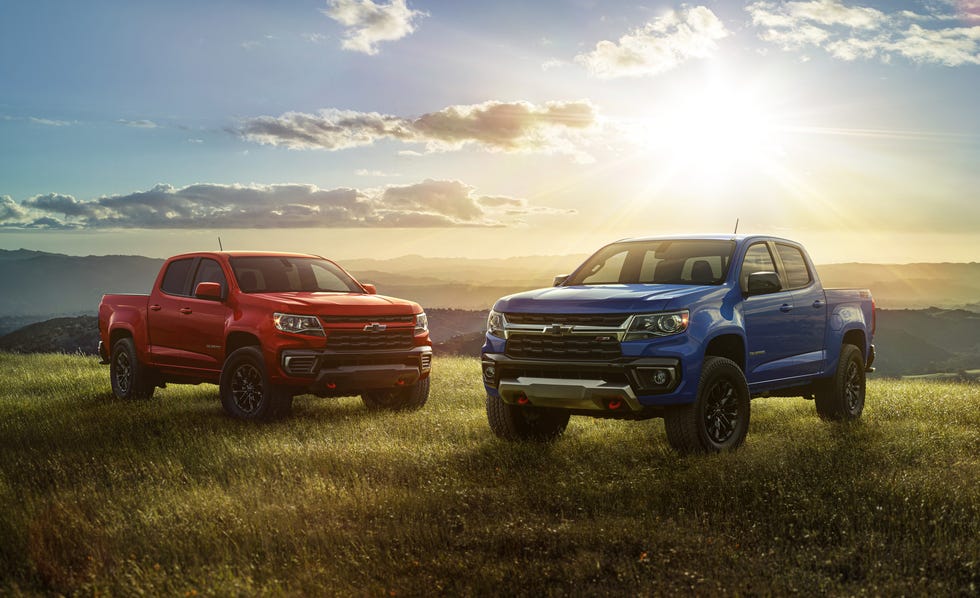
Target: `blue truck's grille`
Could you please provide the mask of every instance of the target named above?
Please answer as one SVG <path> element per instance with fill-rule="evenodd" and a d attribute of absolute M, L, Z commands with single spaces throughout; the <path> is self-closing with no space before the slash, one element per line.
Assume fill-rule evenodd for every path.
<path fill-rule="evenodd" d="M 328 331 L 327 348 L 335 351 L 390 350 L 411 349 L 414 345 L 414 331 L 410 329 L 402 329 L 374 333 L 358 331 Z"/>
<path fill-rule="evenodd" d="M 586 335 L 531 335 L 513 334 L 508 337 L 506 345 L 505 354 L 512 357 L 524 358 L 602 360 L 614 359 L 621 356 L 621 349 L 620 344 L 617 340 L 606 337 L 597 337 Z"/>
<path fill-rule="evenodd" d="M 624 314 L 549 314 L 527 313 L 505 313 L 505 317 L 508 323 L 517 324 L 546 325 L 557 324 L 577 326 L 621 327 L 628 316 Z"/>

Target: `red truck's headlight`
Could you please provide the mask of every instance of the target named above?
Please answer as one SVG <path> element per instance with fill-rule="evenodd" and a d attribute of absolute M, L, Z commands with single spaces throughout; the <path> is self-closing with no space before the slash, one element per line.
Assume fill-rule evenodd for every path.
<path fill-rule="evenodd" d="M 427 316 L 424 312 L 416 315 L 415 321 L 415 325 L 414 334 L 419 335 L 428 332 L 428 327 Z"/>
<path fill-rule="evenodd" d="M 284 332 L 317 336 L 325 336 L 324 331 L 317 316 L 279 313 L 278 312 L 273 315 L 274 323 L 277 329 Z"/>

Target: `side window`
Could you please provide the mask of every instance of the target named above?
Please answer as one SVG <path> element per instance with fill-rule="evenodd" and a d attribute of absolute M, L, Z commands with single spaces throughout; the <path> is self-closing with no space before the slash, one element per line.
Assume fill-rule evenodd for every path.
<path fill-rule="evenodd" d="M 612 255 L 603 262 L 595 266 L 592 271 L 582 279 L 582 284 L 615 284 L 619 283 L 628 252 L 626 249 Z"/>
<path fill-rule="evenodd" d="M 795 289 L 807 286 L 811 281 L 811 276 L 804 257 L 802 253 L 798 248 L 792 246 L 776 243 L 777 252 L 783 263 L 788 281 L 789 289 Z"/>
<path fill-rule="evenodd" d="M 740 277 L 740 284 L 744 292 L 748 287 L 748 276 L 756 272 L 775 272 L 776 270 L 772 257 L 766 244 L 764 243 L 758 243 L 751 246 L 746 253 L 742 266 Z"/>
<path fill-rule="evenodd" d="M 174 295 L 185 295 L 187 278 L 193 263 L 193 258 L 188 258 L 171 262 L 168 266 L 161 285 L 161 289 L 164 293 Z"/>
<path fill-rule="evenodd" d="M 191 290 L 192 294 L 200 282 L 216 282 L 220 284 L 223 293 L 227 293 L 227 281 L 219 263 L 211 259 L 202 259 L 198 267 L 197 272 Z"/>

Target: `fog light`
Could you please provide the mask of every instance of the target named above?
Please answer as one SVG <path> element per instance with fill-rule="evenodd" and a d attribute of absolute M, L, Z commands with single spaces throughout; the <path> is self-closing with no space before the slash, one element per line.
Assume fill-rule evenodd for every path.
<path fill-rule="evenodd" d="M 637 381 L 642 388 L 661 390 L 667 389 L 674 384 L 676 374 L 673 368 L 667 367 L 638 367 L 635 372 Z"/>
<path fill-rule="evenodd" d="M 495 379 L 496 374 L 494 365 L 484 365 L 484 379 L 491 382 Z"/>

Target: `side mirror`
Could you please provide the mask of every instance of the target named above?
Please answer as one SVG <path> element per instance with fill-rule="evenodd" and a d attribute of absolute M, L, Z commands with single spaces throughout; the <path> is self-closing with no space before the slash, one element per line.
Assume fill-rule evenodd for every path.
<path fill-rule="evenodd" d="M 554 277 L 553 282 L 553 286 L 557 287 L 563 285 L 569 277 L 569 273 L 564 275 L 559 275 Z"/>
<path fill-rule="evenodd" d="M 377 294 L 377 290 L 375 285 L 373 284 L 365 283 L 361 283 L 361 286 L 365 289 L 368 294 Z"/>
<path fill-rule="evenodd" d="M 201 299 L 220 301 L 223 300 L 223 293 L 221 284 L 216 282 L 202 282 L 197 285 L 194 294 L 196 298 Z"/>
<path fill-rule="evenodd" d="M 780 291 L 782 288 L 778 274 L 774 272 L 756 272 L 749 275 L 747 285 L 747 295 L 760 295 L 772 293 Z"/>

